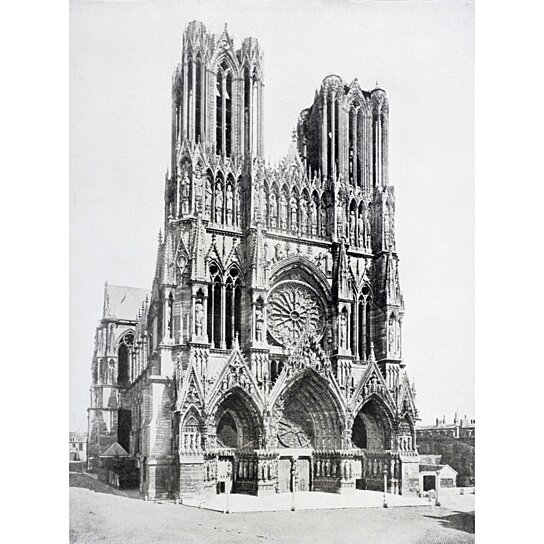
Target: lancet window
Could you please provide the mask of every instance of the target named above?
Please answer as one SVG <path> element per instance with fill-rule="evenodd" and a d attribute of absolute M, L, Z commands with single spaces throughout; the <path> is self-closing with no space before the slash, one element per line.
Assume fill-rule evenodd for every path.
<path fill-rule="evenodd" d="M 348 115 L 348 173 L 350 184 L 356 185 L 357 181 L 357 131 L 356 127 L 357 119 L 357 113 L 352 105 Z"/>
<path fill-rule="evenodd" d="M 241 334 L 242 308 L 242 284 L 239 271 L 236 267 L 231 267 L 223 281 L 222 275 L 217 265 L 213 264 L 210 267 L 210 283 L 208 289 L 208 321 L 207 325 L 209 339 L 212 347 L 223 349 L 233 347 L 234 339 Z"/>
<path fill-rule="evenodd" d="M 364 178 L 363 171 L 364 164 L 363 160 L 364 154 L 366 151 L 366 135 L 365 118 L 362 107 L 360 108 L 357 114 L 355 130 L 356 137 L 361 144 L 356 147 L 355 158 L 355 177 L 357 180 L 357 184 L 362 187 Z"/>
<path fill-rule="evenodd" d="M 235 337 L 240 335 L 241 327 L 241 298 L 242 294 L 241 289 L 241 282 L 237 268 L 231 268 L 227 276 L 226 283 L 226 304 L 225 311 L 226 333 L 226 342 L 227 348 L 232 348 Z"/>
<path fill-rule="evenodd" d="M 195 73 L 195 123 L 195 139 L 198 143 L 202 139 L 204 114 L 203 109 L 204 104 L 203 99 L 203 80 L 202 61 L 198 57 L 194 65 L 196 66 Z"/>
<path fill-rule="evenodd" d="M 189 137 L 199 141 L 202 137 L 203 132 L 204 114 L 203 110 L 204 104 L 203 95 L 204 77 L 201 59 L 199 55 L 195 60 L 189 59 L 187 63 L 187 96 L 187 112 L 186 129 Z"/>
<path fill-rule="evenodd" d="M 212 265 L 210 268 L 210 280 L 208 298 L 208 324 L 207 328 L 210 342 L 214 348 L 215 347 L 220 348 L 222 339 L 222 322 L 221 322 L 223 310 L 222 297 L 222 284 L 220 272 L 216 265 Z"/>
<path fill-rule="evenodd" d="M 358 298 L 356 306 L 356 311 L 357 327 L 358 334 L 352 337 L 353 343 L 353 352 L 357 354 L 359 361 L 367 360 L 370 355 L 370 351 L 372 339 L 372 314 L 371 310 L 372 296 L 368 286 L 364 286 L 361 293 Z"/>
<path fill-rule="evenodd" d="M 333 134 L 333 100 L 332 95 L 328 95 L 326 111 L 327 117 L 326 121 L 327 143 L 327 173 L 330 178 L 332 175 L 332 170 Z"/>
<path fill-rule="evenodd" d="M 251 149 L 251 125 L 252 121 L 251 116 L 251 101 L 252 85 L 249 70 L 247 67 L 244 70 L 244 148 L 246 153 L 250 153 Z"/>
<path fill-rule="evenodd" d="M 231 156 L 233 139 L 232 134 L 232 125 L 233 107 L 232 103 L 233 91 L 233 80 L 232 71 L 226 61 L 222 61 L 216 75 L 216 153 Z"/>
<path fill-rule="evenodd" d="M 134 343 L 134 334 L 130 332 L 123 336 L 119 343 L 117 355 L 118 356 L 117 381 L 118 384 L 126 384 L 129 380 L 129 370 L 130 366 L 131 350 Z"/>

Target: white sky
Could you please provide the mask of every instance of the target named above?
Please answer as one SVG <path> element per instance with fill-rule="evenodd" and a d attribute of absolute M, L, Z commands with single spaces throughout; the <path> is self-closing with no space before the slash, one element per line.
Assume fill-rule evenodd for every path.
<path fill-rule="evenodd" d="M 71 1 L 70 43 L 70 429 L 86 430 L 94 330 L 101 313 L 104 281 L 138 287 L 150 287 L 155 265 L 157 232 L 162 223 L 164 175 L 169 164 L 171 75 L 180 57 L 182 32 L 188 20 L 199 19 L 214 33 L 220 33 L 226 22 L 238 45 L 247 36 L 257 37 L 264 52 L 265 77 L 264 132 L 266 158 L 276 162 L 287 150 L 299 111 L 311 104 L 315 90 L 326 75 L 336 73 L 349 82 L 357 76 L 362 87 L 371 90 L 377 81 L 387 91 L 390 103 L 390 182 L 396 186 L 397 202 L 396 231 L 406 309 L 403 332 L 404 359 L 418 391 L 416 401 L 424 422 L 432 422 L 437 415 L 474 414 L 474 227 L 474 18 L 472 1 L 316 1 L 302 0 L 194 2 L 123 1 L 119 2 Z"/>

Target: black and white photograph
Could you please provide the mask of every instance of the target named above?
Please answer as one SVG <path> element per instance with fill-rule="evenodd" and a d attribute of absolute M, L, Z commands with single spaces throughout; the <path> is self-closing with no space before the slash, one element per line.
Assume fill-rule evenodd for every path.
<path fill-rule="evenodd" d="M 462 0 L 428 1 L 149 1 L 102 2 L 70 1 L 70 335 L 69 530 L 71 543 L 209 543 L 270 542 L 469 543 L 475 539 L 474 229 L 474 3 Z"/>
<path fill-rule="evenodd" d="M 544 109 L 540 64 L 542 8 L 530 0 L 77 0 L 56 2 L 7 2 L 2 11 L 2 193 L 4 386 L 1 394 L 2 541 L 61 544 L 356 544 L 442 544 L 536 542 L 540 533 L 540 420 L 543 376 L 539 336 L 543 326 L 541 137 Z"/>

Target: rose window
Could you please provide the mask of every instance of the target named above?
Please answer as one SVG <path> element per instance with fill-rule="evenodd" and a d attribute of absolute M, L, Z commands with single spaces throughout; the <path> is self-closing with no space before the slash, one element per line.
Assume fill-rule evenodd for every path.
<path fill-rule="evenodd" d="M 299 340 L 302 334 L 306 332 L 316 334 L 319 338 L 323 333 L 324 321 L 324 311 L 315 291 L 305 283 L 293 281 L 282 282 L 275 287 L 269 297 L 268 308 L 268 329 L 275 340 L 284 345 L 293 345 Z"/>
<path fill-rule="evenodd" d="M 295 423 L 283 418 L 279 423 L 277 437 L 280 445 L 286 448 L 307 448 L 311 447 L 311 438 L 304 429 Z"/>

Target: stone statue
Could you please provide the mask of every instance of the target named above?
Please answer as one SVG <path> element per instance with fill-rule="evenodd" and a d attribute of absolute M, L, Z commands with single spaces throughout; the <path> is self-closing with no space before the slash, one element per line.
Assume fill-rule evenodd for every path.
<path fill-rule="evenodd" d="M 346 313 L 343 312 L 340 317 L 340 344 L 342 348 L 346 348 L 347 346 L 347 317 Z"/>
<path fill-rule="evenodd" d="M 223 196 L 222 191 L 220 184 L 217 184 L 215 194 L 215 223 L 222 223 L 223 200 Z"/>
<path fill-rule="evenodd" d="M 291 224 L 291 230 L 296 231 L 298 227 L 297 224 L 298 220 L 297 219 L 297 203 L 295 197 L 291 198 L 290 206 Z"/>
<path fill-rule="evenodd" d="M 327 235 L 327 221 L 326 210 L 324 206 L 322 206 L 321 209 L 321 219 L 320 223 L 321 231 L 321 236 L 326 237 Z"/>
<path fill-rule="evenodd" d="M 364 223 L 363 214 L 360 212 L 358 216 L 358 240 L 359 244 L 357 245 L 361 245 L 361 242 L 364 246 Z"/>
<path fill-rule="evenodd" d="M 263 311 L 260 305 L 257 305 L 255 310 L 256 314 L 256 340 L 258 341 L 262 341 L 263 331 L 263 325 L 264 321 L 263 316 Z"/>
<path fill-rule="evenodd" d="M 207 174 L 204 179 L 205 187 L 205 218 L 211 221 L 212 192 L 211 181 Z"/>
<path fill-rule="evenodd" d="M 226 224 L 228 225 L 232 225 L 233 209 L 233 196 L 232 187 L 229 183 L 227 186 L 226 193 Z"/>
<path fill-rule="evenodd" d="M 190 182 L 188 176 L 187 171 L 184 171 L 182 181 L 182 210 L 183 214 L 188 214 L 189 212 L 190 185 Z"/>
<path fill-rule="evenodd" d="M 109 363 L 108 374 L 108 382 L 109 384 L 113 384 L 115 381 L 115 366 L 113 361 L 110 361 Z"/>
<path fill-rule="evenodd" d="M 344 235 L 344 210 L 341 202 L 339 201 L 337 204 L 336 210 L 337 216 L 336 215 L 337 225 L 337 237 L 340 238 Z"/>
<path fill-rule="evenodd" d="M 203 185 L 200 169 L 196 169 L 195 172 L 195 202 L 198 211 L 202 210 Z"/>
<path fill-rule="evenodd" d="M 195 331 L 197 336 L 201 336 L 203 331 L 204 311 L 203 305 L 201 301 L 197 300 L 195 307 Z"/>
<path fill-rule="evenodd" d="M 385 248 L 389 247 L 390 238 L 389 225 L 389 213 L 386 207 L 383 218 L 383 237 Z"/>
<path fill-rule="evenodd" d="M 301 232 L 305 234 L 307 230 L 307 204 L 305 200 L 301 200 L 300 210 L 300 214 Z"/>
<path fill-rule="evenodd" d="M 285 229 L 287 225 L 287 202 L 285 196 L 282 194 L 280 197 L 280 228 Z"/>
<path fill-rule="evenodd" d="M 350 241 L 353 245 L 355 242 L 356 222 L 355 215 L 353 209 L 350 213 L 350 223 L 349 227 L 350 231 Z"/>
<path fill-rule="evenodd" d="M 236 186 L 235 195 L 235 200 L 234 202 L 236 218 L 236 226 L 240 227 L 241 225 L 241 213 L 242 213 L 241 209 L 240 190 L 240 186 L 238 185 Z M 259 204 L 259 208 L 260 210 L 260 206 Z"/>
<path fill-rule="evenodd" d="M 274 192 L 270 193 L 269 202 L 270 224 L 273 228 L 277 226 L 277 212 L 278 214 L 276 196 Z"/>
<path fill-rule="evenodd" d="M 310 210 L 309 214 L 310 218 L 310 229 L 312 234 L 315 235 L 317 232 L 317 223 L 318 219 L 317 214 L 317 208 L 315 202 L 312 200 L 310 204 Z"/>
<path fill-rule="evenodd" d="M 369 206 L 366 213 L 365 222 L 365 233 L 366 247 L 369 248 L 371 247 L 371 210 Z"/>
<path fill-rule="evenodd" d="M 284 255 L 284 253 L 281 243 L 280 245 L 279 243 L 275 245 L 275 262 L 277 262 L 283 259 Z"/>
<path fill-rule="evenodd" d="M 393 319 L 389 319 L 389 350 L 394 351 L 395 334 L 394 327 L 394 323 Z"/>

